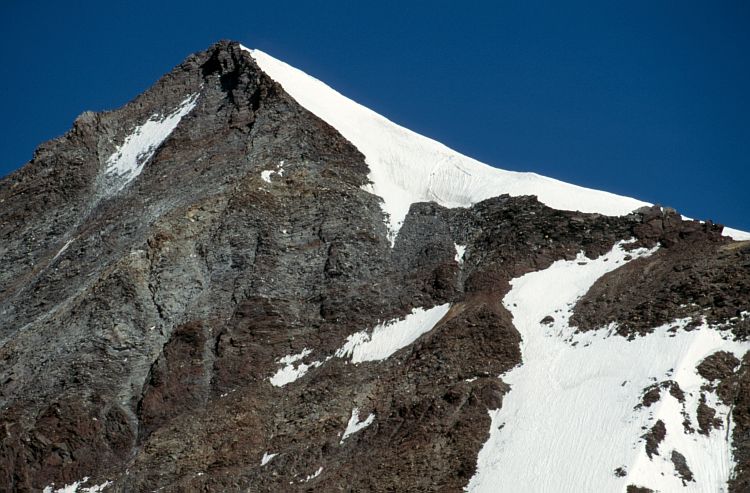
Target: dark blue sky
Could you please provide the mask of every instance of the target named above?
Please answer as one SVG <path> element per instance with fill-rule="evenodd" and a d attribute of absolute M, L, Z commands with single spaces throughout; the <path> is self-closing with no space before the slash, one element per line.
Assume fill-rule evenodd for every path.
<path fill-rule="evenodd" d="M 131 1 L 125 2 L 1 0 L 0 5 L 0 176 L 28 162 L 36 145 L 65 132 L 81 111 L 111 109 L 126 103 L 187 56 L 224 37 L 263 50 L 323 80 L 346 95 L 402 124 L 489 164 L 513 170 L 529 170 L 585 186 L 602 189 L 677 208 L 684 214 L 750 230 L 750 1 L 507 2 L 385 1 L 373 2 L 331 1 L 197 2 Z"/>

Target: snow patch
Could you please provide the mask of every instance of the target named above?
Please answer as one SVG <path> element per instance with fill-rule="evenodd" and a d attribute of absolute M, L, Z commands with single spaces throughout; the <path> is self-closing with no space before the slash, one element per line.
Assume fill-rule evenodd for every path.
<path fill-rule="evenodd" d="M 454 259 L 457 263 L 462 264 L 463 264 L 464 257 L 466 249 L 466 245 L 462 245 L 456 244 L 454 242 L 454 246 L 456 253 Z"/>
<path fill-rule="evenodd" d="M 44 488 L 42 493 L 99 493 L 112 484 L 112 481 L 107 481 L 98 485 L 87 487 L 82 487 L 89 479 L 88 477 L 84 477 L 81 481 L 77 481 L 71 484 L 58 489 L 54 489 L 54 483 L 51 485 Z"/>
<path fill-rule="evenodd" d="M 277 360 L 278 363 L 288 365 L 300 361 L 307 356 L 312 353 L 312 349 L 304 348 L 301 352 L 293 355 L 289 355 L 281 358 Z"/>
<path fill-rule="evenodd" d="M 400 349 L 410 345 L 423 334 L 430 331 L 449 310 L 450 304 L 446 303 L 426 310 L 419 308 L 415 308 L 402 320 L 393 320 L 376 326 L 370 335 L 364 331 L 351 334 L 344 345 L 334 354 L 338 357 L 345 358 L 350 356 L 353 363 L 384 360 Z"/>
<path fill-rule="evenodd" d="M 309 475 L 303 480 L 300 482 L 307 482 L 317 477 L 322 473 L 323 469 L 322 465 L 321 467 L 320 466 L 316 471 L 316 472 L 311 475 Z"/>
<path fill-rule="evenodd" d="M 266 183 L 271 183 L 271 176 L 274 174 L 278 174 L 279 176 L 283 176 L 284 170 L 283 168 L 284 162 L 282 159 L 279 164 L 275 170 L 265 170 L 261 172 L 261 177 Z"/>
<path fill-rule="evenodd" d="M 305 348 L 302 352 L 280 358 L 277 363 L 284 365 L 269 379 L 272 385 L 280 387 L 295 381 L 300 378 L 312 368 L 318 367 L 323 363 L 319 361 L 315 361 L 309 364 L 300 362 L 303 358 L 311 354 L 312 350 Z M 301 363 L 295 366 L 297 362 Z"/>
<path fill-rule="evenodd" d="M 132 132 L 106 161 L 106 176 L 109 181 L 109 193 L 113 194 L 118 192 L 139 175 L 145 165 L 151 158 L 159 147 L 173 131 L 184 116 L 188 114 L 196 105 L 198 93 L 189 96 L 181 102 L 175 110 L 165 116 L 154 114 L 144 123 L 136 127 Z"/>
<path fill-rule="evenodd" d="M 478 455 L 477 471 L 466 489 L 471 492 L 495 492 L 501 484 L 504 491 L 624 491 L 627 484 L 637 484 L 661 491 L 725 491 L 731 468 L 731 447 L 725 438 L 725 430 L 715 431 L 708 436 L 687 432 L 683 426 L 683 406 L 663 391 L 661 400 L 647 408 L 638 408 L 644 389 L 657 382 L 674 379 L 686 394 L 685 408 L 696 429 L 695 409 L 703 381 L 694 368 L 702 359 L 718 350 L 727 350 L 741 355 L 749 344 L 731 341 L 731 336 L 704 326 L 688 331 L 678 329 L 686 324 L 684 320 L 656 328 L 653 333 L 631 340 L 615 335 L 616 326 L 578 334 L 568 323 L 575 302 L 588 291 L 597 279 L 627 262 L 625 254 L 637 258 L 652 254 L 654 250 L 640 249 L 626 252 L 621 241 L 606 255 L 590 260 L 581 253 L 576 260 L 555 262 L 548 269 L 527 274 L 511 281 L 512 290 L 502 299 L 522 337 L 523 364 L 501 376 L 511 387 L 501 409 L 489 411 L 491 421 L 490 436 Z M 667 436 L 660 446 L 660 455 L 649 460 L 641 437 L 659 418 L 666 424 Z M 696 479 L 684 487 L 670 460 L 672 449 L 684 455 Z M 728 410 L 714 401 L 710 401 L 726 423 Z M 621 467 L 628 471 L 625 477 L 616 476 L 612 471 Z M 545 316 L 554 313 L 554 321 L 549 324 L 539 323 Z"/>
<path fill-rule="evenodd" d="M 366 331 L 362 331 L 349 335 L 344 345 L 333 354 L 328 356 L 322 361 L 302 362 L 303 359 L 311 354 L 312 350 L 306 348 L 298 354 L 288 355 L 278 359 L 277 363 L 284 366 L 268 379 L 272 385 L 279 387 L 292 383 L 306 374 L 310 369 L 319 367 L 334 357 L 343 358 L 349 358 L 354 364 L 369 361 L 380 361 L 386 359 L 399 350 L 411 344 L 425 333 L 430 331 L 443 318 L 450 308 L 450 303 L 426 309 L 420 308 L 415 308 L 403 319 L 393 319 L 384 323 L 377 325 L 370 334 Z"/>
<path fill-rule="evenodd" d="M 722 232 L 723 235 L 731 238 L 737 241 L 743 241 L 750 240 L 750 232 L 743 231 L 732 228 L 725 227 Z"/>
<path fill-rule="evenodd" d="M 340 442 L 341 445 L 349 436 L 362 430 L 369 426 L 375 420 L 375 415 L 371 413 L 365 420 L 359 421 L 359 410 L 356 406 L 352 411 L 352 413 Z"/>
<path fill-rule="evenodd" d="M 269 463 L 274 457 L 278 455 L 277 453 L 269 453 L 265 452 L 261 460 L 261 466 L 263 466 Z"/>

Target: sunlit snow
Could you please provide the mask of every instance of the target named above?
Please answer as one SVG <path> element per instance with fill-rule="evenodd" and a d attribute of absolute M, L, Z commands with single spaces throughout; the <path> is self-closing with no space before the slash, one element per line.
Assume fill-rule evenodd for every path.
<path fill-rule="evenodd" d="M 279 164 L 275 170 L 265 170 L 261 172 L 261 176 L 262 180 L 268 183 L 271 183 L 271 178 L 273 174 L 278 174 L 279 176 L 283 176 L 284 170 L 283 166 L 285 161 L 281 160 Z"/>
<path fill-rule="evenodd" d="M 261 172 L 261 176 L 262 180 L 268 183 L 271 183 L 271 175 L 276 171 L 270 170 L 265 170 Z"/>
<path fill-rule="evenodd" d="M 126 137 L 123 142 L 106 161 L 106 174 L 111 183 L 109 193 L 115 193 L 119 191 L 140 174 L 144 167 L 167 137 L 172 133 L 183 117 L 189 113 L 195 106 L 199 94 L 193 94 L 184 99 L 172 112 L 165 116 L 154 114 L 144 123 L 136 127 L 131 134 Z"/>
<path fill-rule="evenodd" d="M 374 328 L 371 334 L 365 331 L 354 333 L 349 336 L 346 343 L 336 352 L 336 356 L 343 358 L 350 356 L 353 363 L 382 360 L 387 358 L 398 350 L 411 344 L 423 334 L 431 330 L 449 310 L 451 304 L 443 304 L 426 310 L 419 308 L 414 308 L 411 313 L 402 320 L 393 320 L 379 325 Z"/>
<path fill-rule="evenodd" d="M 352 411 L 352 413 L 347 425 L 346 429 L 340 441 L 341 444 L 351 435 L 360 431 L 372 424 L 375 418 L 375 414 L 369 414 L 367 418 L 361 421 L 359 419 L 359 410 L 356 406 Z"/>
<path fill-rule="evenodd" d="M 466 249 L 465 245 L 454 244 L 455 249 L 456 253 L 454 259 L 457 263 L 462 264 L 463 262 L 464 257 Z"/>
<path fill-rule="evenodd" d="M 265 452 L 261 460 L 261 466 L 263 466 L 269 463 L 274 457 L 278 455 L 277 453 L 269 453 Z"/>
<path fill-rule="evenodd" d="M 281 387 L 295 381 L 303 376 L 312 368 L 319 367 L 334 357 L 349 359 L 354 363 L 385 360 L 399 350 L 411 344 L 424 334 L 432 330 L 449 310 L 451 304 L 443 304 L 426 310 L 422 308 L 415 308 L 402 319 L 393 319 L 378 325 L 371 332 L 361 331 L 350 335 L 342 347 L 333 354 L 326 357 L 324 361 L 313 361 L 307 364 L 301 361 L 311 354 L 312 350 L 305 348 L 301 353 L 281 357 L 276 363 L 284 366 L 268 379 L 273 386 Z"/>
<path fill-rule="evenodd" d="M 734 239 L 739 241 L 750 240 L 750 232 L 743 231 L 732 228 L 725 227 L 722 233 L 724 236 L 728 236 Z"/>
<path fill-rule="evenodd" d="M 307 482 L 317 477 L 322 473 L 323 469 L 323 467 L 321 466 L 312 474 L 307 476 L 302 482 Z"/>
<path fill-rule="evenodd" d="M 98 493 L 102 492 L 113 483 L 111 481 L 107 481 L 98 485 L 87 487 L 82 486 L 90 479 L 87 476 L 80 481 L 77 481 L 69 485 L 63 486 L 62 488 L 54 489 L 54 484 L 43 489 L 43 493 Z"/>
<path fill-rule="evenodd" d="M 367 108 L 347 98 L 322 82 L 259 50 L 253 50 L 243 47 L 252 56 L 263 71 L 280 84 L 297 102 L 336 129 L 362 152 L 370 169 L 369 179 L 373 182 L 367 189 L 383 199 L 382 208 L 387 215 L 391 240 L 394 241 L 412 203 L 433 201 L 447 207 L 466 207 L 485 199 L 507 193 L 512 196 L 536 195 L 541 202 L 555 209 L 572 210 L 616 216 L 628 214 L 635 209 L 649 204 L 639 200 L 570 184 L 536 174 L 507 171 L 489 166 L 459 153 L 433 140 L 420 135 L 396 124 Z"/>
<path fill-rule="evenodd" d="M 652 334 L 630 340 L 614 334 L 614 327 L 579 334 L 567 324 L 574 304 L 601 276 L 625 263 L 625 254 L 635 258 L 649 255 L 653 251 L 642 249 L 626 253 L 621 242 L 609 253 L 591 261 L 581 254 L 575 261 L 558 261 L 545 270 L 527 274 L 511 281 L 512 288 L 503 301 L 523 339 L 522 348 L 523 364 L 502 376 L 511 387 L 500 410 L 491 410 L 490 437 L 479 453 L 476 473 L 466 489 L 472 492 L 519 491 L 538 492 L 624 491 L 627 484 L 635 484 L 661 491 L 724 492 L 731 469 L 730 445 L 726 440 L 726 430 L 715 431 L 708 436 L 687 432 L 684 427 L 683 405 L 667 392 L 662 392 L 661 400 L 647 408 L 637 408 L 645 388 L 657 382 L 674 379 L 686 394 L 684 410 L 697 430 L 696 409 L 703 381 L 695 369 L 702 359 L 718 350 L 728 350 L 740 356 L 749 344 L 731 341 L 731 336 L 704 326 L 690 331 L 680 330 L 688 322 L 684 320 L 656 328 Z M 659 449 L 661 454 L 649 459 L 646 455 L 642 436 L 659 418 L 666 424 L 667 434 Z M 684 487 L 669 459 L 673 449 L 684 455 L 696 479 Z M 710 396 L 711 403 L 726 424 L 728 409 Z M 547 314 L 555 318 L 552 324 L 539 323 Z M 628 472 L 624 478 L 613 473 L 619 467 Z"/>
<path fill-rule="evenodd" d="M 320 366 L 323 363 L 316 361 L 309 364 L 302 363 L 301 360 L 307 356 L 313 351 L 306 348 L 301 352 L 294 355 L 289 355 L 279 359 L 277 362 L 283 365 L 270 379 L 271 384 L 275 386 L 280 387 L 292 382 L 300 378 L 311 368 Z"/>

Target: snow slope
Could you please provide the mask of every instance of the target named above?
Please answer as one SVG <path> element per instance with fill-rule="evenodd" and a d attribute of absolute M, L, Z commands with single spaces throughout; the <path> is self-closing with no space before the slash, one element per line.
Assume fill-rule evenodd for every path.
<path fill-rule="evenodd" d="M 106 161 L 106 174 L 110 181 L 108 193 L 112 194 L 117 193 L 140 174 L 147 162 L 151 159 L 158 148 L 177 126 L 183 117 L 189 113 L 194 108 L 197 101 L 198 94 L 193 94 L 184 99 L 172 112 L 164 116 L 154 114 L 145 122 L 134 129 L 132 133 L 125 138 L 123 142 Z"/>
<path fill-rule="evenodd" d="M 446 207 L 468 207 L 477 202 L 503 194 L 518 195 L 536 195 L 541 202 L 555 209 L 571 210 L 615 216 L 628 214 L 635 209 L 651 204 L 631 198 L 578 186 L 535 174 L 507 171 L 489 166 L 459 153 L 441 144 L 398 125 L 367 108 L 347 98 L 322 82 L 259 50 L 253 50 L 243 47 L 254 59 L 263 71 L 280 84 L 297 102 L 336 129 L 362 152 L 370 169 L 369 179 L 373 182 L 367 189 L 383 199 L 382 208 L 387 215 L 391 241 L 394 241 L 412 203 L 433 201 Z"/>
<path fill-rule="evenodd" d="M 449 303 L 426 309 L 419 307 L 415 308 L 402 319 L 392 319 L 375 326 L 371 333 L 365 330 L 354 333 L 348 336 L 344 344 L 331 355 L 327 356 L 323 361 L 317 360 L 307 363 L 302 362 L 313 352 L 305 347 L 301 353 L 285 356 L 277 360 L 277 364 L 282 365 L 269 380 L 273 386 L 282 387 L 297 380 L 302 377 L 311 369 L 319 367 L 334 357 L 351 360 L 355 365 L 364 362 L 383 361 L 398 351 L 410 345 L 424 334 L 432 330 L 441 319 L 446 315 L 450 308 Z"/>
<path fill-rule="evenodd" d="M 743 241 L 750 240 L 750 232 L 743 231 L 732 228 L 724 227 L 723 234 L 732 238 L 738 241 Z"/>
<path fill-rule="evenodd" d="M 730 351 L 741 357 L 749 345 L 724 338 L 722 332 L 703 326 L 690 331 L 681 330 L 689 320 L 682 320 L 656 329 L 653 333 L 630 341 L 613 333 L 614 327 L 578 334 L 567 324 L 574 305 L 602 275 L 623 265 L 627 254 L 635 258 L 650 255 L 654 250 L 624 251 L 621 242 L 611 252 L 591 261 L 581 253 L 575 261 L 557 261 L 545 270 L 530 273 L 511 281 L 512 288 L 503 301 L 522 337 L 522 364 L 501 377 L 512 387 L 504 399 L 502 409 L 489 411 L 492 421 L 489 438 L 479 453 L 476 473 L 466 489 L 471 492 L 624 492 L 627 485 L 633 484 L 664 492 L 674 491 L 715 493 L 725 491 L 732 465 L 730 444 L 726 439 L 726 429 L 715 430 L 707 436 L 685 430 L 683 423 L 686 415 L 697 430 L 696 412 L 704 379 L 694 369 L 707 356 L 718 350 Z M 685 394 L 684 405 L 664 390 L 660 401 L 648 407 L 638 407 L 645 389 L 652 384 L 668 380 L 676 381 Z M 659 419 L 666 425 L 666 437 L 659 447 L 659 455 L 647 457 L 642 436 Z M 673 449 L 684 455 L 695 481 L 683 484 L 670 460 Z M 717 403 L 714 394 L 707 397 L 726 427 L 729 408 Z M 550 324 L 542 324 L 541 320 L 550 314 L 555 320 Z M 620 467 L 627 474 L 622 478 L 613 472 Z"/>

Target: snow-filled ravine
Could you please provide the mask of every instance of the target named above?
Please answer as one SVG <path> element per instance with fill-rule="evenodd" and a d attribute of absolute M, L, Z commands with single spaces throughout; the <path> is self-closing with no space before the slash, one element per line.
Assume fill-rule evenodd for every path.
<path fill-rule="evenodd" d="M 349 336 L 346 342 L 336 353 L 337 357 L 345 358 L 350 356 L 353 363 L 384 360 L 399 350 L 411 344 L 425 333 L 433 329 L 438 322 L 447 314 L 451 304 L 446 303 L 429 309 L 415 308 L 402 320 L 395 319 L 376 326 L 371 333 L 364 331 L 358 332 Z"/>
<path fill-rule="evenodd" d="M 370 413 L 366 419 L 362 420 L 359 419 L 359 410 L 356 406 L 352 411 L 352 413 L 349 421 L 341 439 L 339 444 L 343 444 L 346 439 L 350 436 L 366 428 L 371 425 L 375 418 L 375 414 Z"/>
<path fill-rule="evenodd" d="M 303 362 L 313 351 L 306 348 L 298 354 L 288 355 L 278 359 L 276 364 L 283 365 L 268 379 L 273 386 L 281 387 L 297 380 L 306 374 L 310 369 L 319 367 L 334 357 L 348 359 L 355 364 L 374 361 L 383 361 L 401 349 L 410 345 L 424 334 L 432 330 L 447 313 L 451 305 L 447 303 L 427 309 L 419 307 L 414 309 L 402 319 L 392 319 L 375 326 L 371 332 L 366 331 L 359 331 L 348 336 L 346 342 L 332 355 L 327 356 L 324 360 L 318 360 L 307 363 Z"/>
<path fill-rule="evenodd" d="M 281 85 L 298 103 L 333 127 L 362 152 L 370 169 L 369 178 L 373 184 L 365 188 L 383 199 L 382 207 L 387 216 L 390 239 L 393 243 L 412 203 L 433 201 L 446 207 L 468 207 L 480 201 L 503 194 L 514 196 L 536 195 L 541 202 L 556 209 L 596 213 L 613 216 L 625 215 L 642 206 L 651 205 L 643 201 L 602 191 L 582 187 L 533 173 L 507 171 L 487 165 L 457 152 L 440 143 L 398 125 L 369 109 L 347 98 L 319 80 L 259 50 L 252 50 L 244 47 L 264 72 Z M 727 228 L 726 234 L 742 239 L 750 238 L 749 234 Z"/>
<path fill-rule="evenodd" d="M 184 99 L 173 111 L 166 115 L 155 114 L 142 124 L 138 126 L 125 138 L 123 142 L 106 161 L 107 194 L 117 193 L 141 173 L 145 165 L 153 156 L 158 148 L 171 134 L 184 116 L 188 114 L 196 105 L 198 94 L 192 94 Z"/>
<path fill-rule="evenodd" d="M 701 385 L 707 383 L 696 373 L 696 366 L 707 356 L 721 349 L 742 357 L 749 344 L 732 341 L 731 336 L 705 326 L 689 331 L 682 330 L 687 319 L 654 329 L 654 333 L 630 340 L 614 334 L 614 326 L 580 334 L 567 324 L 574 304 L 602 275 L 623 265 L 627 254 L 635 258 L 651 255 L 653 250 L 640 249 L 626 252 L 621 241 L 608 253 L 592 261 L 582 254 L 574 261 L 557 261 L 548 268 L 516 278 L 503 301 L 522 337 L 522 364 L 500 377 L 512 387 L 499 410 L 491 410 L 490 436 L 478 455 L 477 470 L 466 489 L 471 492 L 556 492 L 623 492 L 631 484 L 663 492 L 724 492 L 732 469 L 727 417 L 729 409 L 708 393 L 709 404 L 716 408 L 725 428 L 712 431 L 708 436 L 687 430 L 683 424 L 687 416 L 695 429 L 699 428 L 696 415 Z M 676 381 L 686 396 L 684 404 L 664 390 L 659 401 L 648 407 L 638 406 L 647 387 L 668 380 Z M 666 426 L 666 436 L 658 450 L 660 455 L 647 456 L 642 436 L 660 419 Z M 694 478 L 683 483 L 671 460 L 674 449 L 684 456 Z M 550 323 L 540 322 L 549 315 L 555 319 Z"/>

